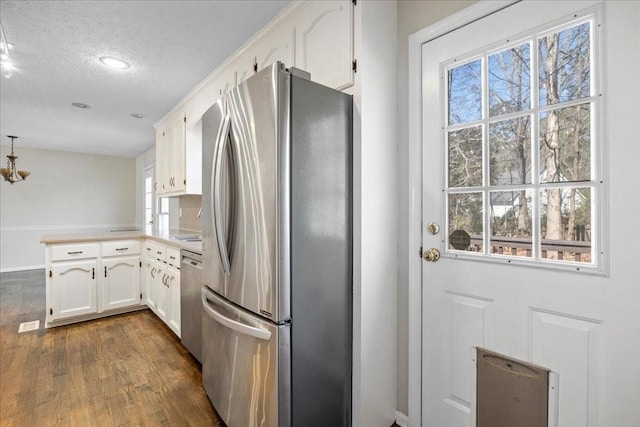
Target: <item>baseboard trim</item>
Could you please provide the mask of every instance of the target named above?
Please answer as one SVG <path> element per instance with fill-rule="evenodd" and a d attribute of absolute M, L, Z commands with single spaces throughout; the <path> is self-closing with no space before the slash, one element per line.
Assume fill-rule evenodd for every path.
<path fill-rule="evenodd" d="M 15 267 L 0 269 L 0 273 L 16 272 L 21 271 L 35 270 L 40 269 L 44 269 L 46 265 L 36 265 L 34 266 L 27 266 Z"/>
<path fill-rule="evenodd" d="M 408 416 L 402 413 L 403 412 L 396 411 L 396 424 L 401 427 L 408 427 L 409 423 L 409 421 Z"/>

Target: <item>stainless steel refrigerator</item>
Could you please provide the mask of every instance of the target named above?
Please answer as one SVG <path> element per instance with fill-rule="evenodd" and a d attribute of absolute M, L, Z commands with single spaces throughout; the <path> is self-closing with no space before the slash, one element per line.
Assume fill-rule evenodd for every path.
<path fill-rule="evenodd" d="M 208 110 L 203 117 L 203 308 L 203 380 L 205 389 L 215 409 L 229 427 L 266 426 L 351 426 L 352 352 L 352 97 L 311 81 L 308 74 L 277 63 L 255 74 L 232 90 Z"/>

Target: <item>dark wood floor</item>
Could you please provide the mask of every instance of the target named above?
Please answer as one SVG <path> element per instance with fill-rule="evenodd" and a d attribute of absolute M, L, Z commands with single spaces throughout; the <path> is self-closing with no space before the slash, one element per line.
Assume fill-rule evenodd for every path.
<path fill-rule="evenodd" d="M 45 270 L 0 274 L 0 426 L 126 426 L 130 425 L 167 426 L 202 426 L 221 425 L 202 388 L 200 367 L 169 329 L 149 310 L 44 330 L 45 299 Z M 19 323 L 40 319 L 40 330 L 17 334 Z"/>

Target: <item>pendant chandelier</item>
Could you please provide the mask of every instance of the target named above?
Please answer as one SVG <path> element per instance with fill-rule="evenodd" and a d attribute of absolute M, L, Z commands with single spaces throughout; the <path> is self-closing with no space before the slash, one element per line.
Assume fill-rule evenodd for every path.
<path fill-rule="evenodd" d="M 6 168 L 0 168 L 0 174 L 4 177 L 5 181 L 7 181 L 12 184 L 16 182 L 22 181 L 26 179 L 30 174 L 30 172 L 25 170 L 16 170 L 16 160 L 18 157 L 14 155 L 14 140 L 18 137 L 14 136 L 6 136 L 11 139 L 11 154 L 7 156 L 8 159 Z"/>

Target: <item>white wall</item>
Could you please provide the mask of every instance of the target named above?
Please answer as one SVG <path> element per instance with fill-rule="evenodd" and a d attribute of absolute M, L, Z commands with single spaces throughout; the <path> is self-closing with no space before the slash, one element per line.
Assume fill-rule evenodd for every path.
<path fill-rule="evenodd" d="M 354 179 L 355 183 L 354 210 L 354 406 L 353 422 L 355 426 L 390 426 L 395 421 L 396 399 L 396 331 L 397 233 L 397 111 L 396 65 L 397 55 L 396 25 L 397 1 L 359 1 L 355 9 L 356 27 L 356 49 L 355 56 L 359 63 L 354 94 Z"/>
<path fill-rule="evenodd" d="M 408 291 L 409 269 L 409 256 L 416 256 L 418 248 L 411 252 L 408 247 L 409 237 L 408 221 L 409 217 L 409 208 L 408 127 L 408 36 L 471 5 L 477 1 L 462 1 L 446 0 L 442 1 L 402 0 L 398 3 L 397 33 L 398 37 L 398 84 L 397 88 L 398 92 L 399 141 L 398 152 L 398 198 L 397 203 L 399 207 L 398 218 L 398 285 L 397 352 L 398 368 L 397 407 L 398 411 L 404 414 L 408 414 Z"/>
<path fill-rule="evenodd" d="M 42 235 L 65 232 L 72 232 L 81 228 L 127 226 L 135 224 L 135 159 L 15 147 L 15 154 L 20 157 L 17 161 L 19 168 L 30 170 L 31 174 L 26 181 L 12 184 L 0 180 L 0 271 L 8 271 L 44 267 L 44 247 L 39 243 Z M 3 163 L 11 148 L 3 145 L 0 149 L 0 158 Z"/>

